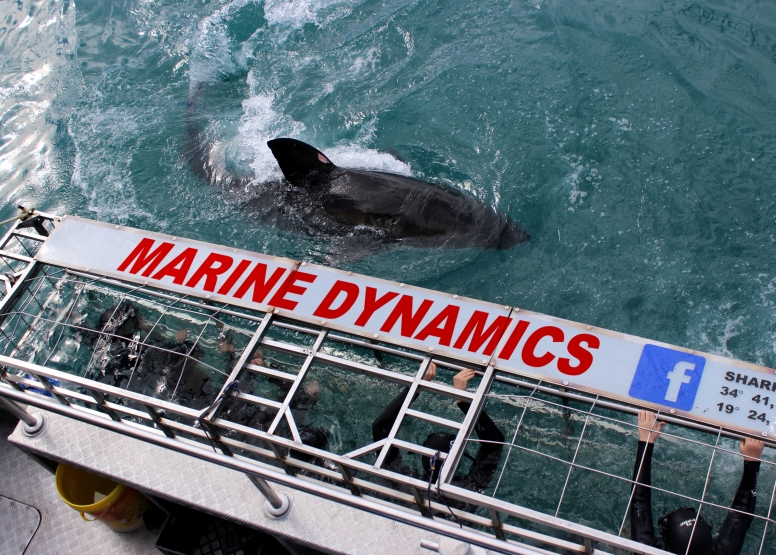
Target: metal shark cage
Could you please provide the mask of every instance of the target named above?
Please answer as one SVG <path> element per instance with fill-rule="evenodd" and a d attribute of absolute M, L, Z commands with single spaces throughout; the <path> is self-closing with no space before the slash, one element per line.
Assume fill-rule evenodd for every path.
<path fill-rule="evenodd" d="M 247 473 L 278 511 L 282 504 L 265 479 L 502 553 L 663 553 L 628 539 L 628 514 L 632 489 L 631 476 L 639 407 L 583 390 L 507 373 L 485 360 L 483 365 L 338 331 L 323 323 L 313 325 L 273 311 L 262 312 L 180 293 L 155 285 L 131 283 L 78 269 L 41 264 L 33 258 L 61 219 L 38 212 L 30 219 L 15 222 L 0 244 L 0 339 L 2 374 L 0 398 L 37 407 Z M 294 399 L 310 393 L 310 385 L 322 371 L 345 383 L 358 382 L 366 391 L 385 390 L 392 396 L 405 386 L 410 392 L 388 437 L 373 443 L 369 437 L 369 422 L 353 422 L 365 428 L 359 445 L 344 443 L 339 453 L 303 444 Z M 727 512 L 729 500 L 716 489 L 733 467 L 738 476 L 741 457 L 734 445 L 741 433 L 666 413 L 658 416 L 674 426 L 663 434 L 666 452 L 681 464 L 676 483 L 652 485 L 655 496 L 665 496 L 667 506 L 693 505 L 709 518 Z M 498 419 L 506 437 L 499 466 L 487 491 L 470 491 L 454 484 L 455 472 L 467 464 L 466 452 L 476 449 L 478 440 L 472 433 L 479 413 L 485 410 Z M 428 429 L 443 429 L 456 435 L 433 500 L 427 482 L 382 468 L 388 449 L 396 448 L 410 460 L 435 454 L 420 441 Z M 769 443 L 762 464 L 760 494 L 746 553 L 776 554 L 773 444 Z M 90 305 L 117 310 L 127 301 L 143 315 L 141 328 L 128 337 L 106 326 L 98 330 L 86 323 Z M 181 364 L 171 380 L 141 383 L 142 360 L 152 355 L 180 357 Z M 479 379 L 475 392 L 422 378 L 433 361 L 442 377 L 473 367 Z M 120 338 L 127 347 L 129 371 L 117 377 L 105 371 L 108 347 Z M 521 482 L 520 470 L 529 464 L 545 468 L 543 475 Z M 186 348 L 173 350 L 170 342 L 152 341 L 153 334 L 174 334 Z M 600 519 L 601 499 L 616 511 L 618 518 Z M 467 414 L 449 408 L 451 399 L 472 404 Z M 604 496 L 590 507 L 590 489 Z M 430 401 L 410 404 L 418 394 Z M 190 383 L 206 383 L 191 393 Z"/>

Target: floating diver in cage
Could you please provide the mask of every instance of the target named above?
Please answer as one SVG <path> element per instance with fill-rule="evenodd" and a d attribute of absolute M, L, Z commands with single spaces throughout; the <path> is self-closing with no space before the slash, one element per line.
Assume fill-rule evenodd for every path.
<path fill-rule="evenodd" d="M 117 304 L 103 311 L 99 319 L 97 328 L 93 330 L 87 330 L 82 332 L 84 343 L 93 345 L 93 354 L 87 366 L 85 376 L 98 381 L 117 387 L 125 387 L 130 376 L 132 367 L 139 354 L 140 331 L 145 327 L 145 323 L 140 312 L 131 301 L 124 299 Z"/>
<path fill-rule="evenodd" d="M 480 442 L 478 450 L 474 457 L 465 456 L 472 459 L 472 463 L 467 473 L 461 476 L 456 475 L 451 482 L 455 486 L 474 491 L 481 492 L 487 488 L 498 466 L 505 439 L 503 434 L 488 415 L 482 410 L 479 415 L 474 428 Z M 392 446 L 384 460 L 383 468 L 397 473 L 423 479 L 429 483 L 429 501 L 432 484 L 438 484 L 443 463 L 438 454 L 449 452 L 455 439 L 455 435 L 445 432 L 438 432 L 429 434 L 422 445 L 437 452 L 434 457 L 423 456 L 421 462 L 424 473 L 422 477 L 402 463 L 401 452 Z M 409 392 L 409 388 L 405 388 L 383 411 L 372 424 L 373 441 L 379 441 L 388 437 L 391 429 Z M 453 379 L 454 387 L 465 391 L 470 380 L 476 375 L 473 370 L 467 369 L 457 374 Z M 431 362 L 422 379 L 432 381 L 436 375 L 436 365 Z M 457 400 L 456 404 L 462 412 L 467 413 L 471 405 L 465 401 Z M 441 501 L 462 509 L 466 504 L 454 500 L 448 501 L 440 495 Z"/>
<path fill-rule="evenodd" d="M 656 422 L 656 414 L 642 409 L 638 416 L 639 440 L 634 473 L 635 490 L 631 507 L 631 537 L 635 541 L 682 555 L 739 555 L 753 518 L 757 492 L 757 484 L 761 457 L 764 446 L 762 441 L 748 438 L 740 443 L 740 450 L 744 457 L 743 475 L 729 512 L 717 537 L 713 539 L 711 528 L 696 512 L 694 507 L 681 508 L 665 515 L 657 521 L 661 537 L 655 537 L 651 503 L 651 461 L 654 444 L 665 422 Z"/>
<path fill-rule="evenodd" d="M 294 396 L 289 406 L 303 444 L 319 449 L 325 449 L 329 441 L 329 435 L 323 428 L 304 425 L 305 419 L 320 398 L 320 390 L 317 382 L 313 381 L 300 388 Z M 275 418 L 275 413 L 252 403 L 248 403 L 235 397 L 229 397 L 224 403 L 221 412 L 222 417 L 234 423 L 265 431 Z M 276 377 L 270 376 L 267 381 L 277 386 L 281 392 L 276 400 L 282 403 L 292 386 L 293 382 Z M 251 372 L 244 372 L 239 382 L 239 388 L 240 392 L 253 395 L 255 385 Z M 250 361 L 251 365 L 274 368 L 274 364 L 266 362 L 264 354 L 261 350 L 257 350 Z M 319 465 L 323 462 L 310 455 L 294 450 L 291 455 L 303 461 Z M 225 435 L 235 435 L 234 431 L 227 431 Z"/>
<path fill-rule="evenodd" d="M 199 340 L 190 338 L 190 330 L 182 329 L 175 332 L 172 339 L 167 339 L 160 335 L 153 337 L 154 343 L 145 347 L 136 371 L 137 379 L 134 383 L 130 383 L 130 388 L 157 398 L 163 398 L 198 410 L 212 405 L 222 386 L 212 380 L 206 364 L 200 362 L 206 353 Z M 217 338 L 217 348 L 219 353 L 225 357 L 224 371 L 220 371 L 210 366 L 210 370 L 214 370 L 228 377 L 235 360 L 235 350 L 230 330 L 218 322 L 217 327 L 221 330 Z"/>
<path fill-rule="evenodd" d="M 157 398 L 173 401 L 194 409 L 203 408 L 212 402 L 218 392 L 219 388 L 213 385 L 206 373 L 200 368 L 198 362 L 205 354 L 203 348 L 196 342 L 188 339 L 188 330 L 179 330 L 172 339 L 164 339 L 145 348 L 135 371 L 135 378 L 129 388 Z"/>
<path fill-rule="evenodd" d="M 189 339 L 189 329 L 177 330 L 170 339 L 156 327 L 148 324 L 137 306 L 127 299 L 122 299 L 119 303 L 104 310 L 101 314 L 96 328 L 82 331 L 84 343 L 93 345 L 93 352 L 85 373 L 86 377 L 112 386 L 125 388 L 161 399 L 170 400 L 175 396 L 175 402 L 194 408 L 201 408 L 210 404 L 220 389 L 210 378 L 198 362 L 205 354 L 198 342 Z M 222 332 L 217 349 L 231 361 L 234 357 L 234 349 L 226 333 Z M 110 397 L 110 401 L 122 403 L 121 400 Z M 141 340 L 143 331 L 147 335 Z"/>

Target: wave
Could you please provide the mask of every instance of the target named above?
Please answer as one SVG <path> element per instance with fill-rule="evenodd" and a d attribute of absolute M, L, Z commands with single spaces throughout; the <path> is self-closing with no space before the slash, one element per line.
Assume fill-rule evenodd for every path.
<path fill-rule="evenodd" d="M 282 73 L 291 75 L 301 67 L 314 66 L 320 61 L 314 56 L 289 56 L 285 43 L 291 33 L 309 24 L 324 27 L 348 15 L 355 4 L 344 0 L 314 0 L 293 3 L 277 0 L 234 0 L 200 21 L 190 61 L 189 88 L 191 98 L 196 98 L 203 85 L 228 88 L 235 80 L 242 83 L 241 73 L 249 89 L 240 104 L 241 113 L 236 131 L 233 126 L 216 123 L 212 117 L 205 135 L 211 141 L 207 148 L 210 166 L 218 168 L 235 168 L 244 173 L 249 167 L 255 177 L 250 186 L 279 180 L 283 175 L 265 142 L 274 138 L 289 137 L 306 141 L 325 151 L 338 166 L 411 175 L 411 167 L 390 154 L 369 148 L 374 139 L 375 118 L 359 122 L 356 138 L 351 138 L 347 144 L 328 133 L 322 138 L 310 133 L 306 124 L 292 115 L 295 98 L 288 92 L 293 84 L 278 81 L 278 77 L 268 66 L 268 58 L 277 58 L 283 66 Z M 321 87 L 321 91 L 332 91 L 337 79 L 351 81 L 359 78 L 360 73 L 374 71 L 375 48 L 356 55 L 356 62 L 345 75 L 329 80 Z M 258 8 L 263 8 L 263 20 L 257 17 Z"/>
<path fill-rule="evenodd" d="M 244 112 L 235 143 L 239 144 L 239 152 L 234 153 L 234 157 L 246 162 L 252 169 L 256 178 L 254 183 L 264 183 L 281 179 L 282 174 L 273 155 L 266 145 L 267 141 L 279 137 L 304 138 L 305 125 L 295 120 L 274 106 L 274 98 L 270 95 L 255 95 L 242 102 Z M 336 165 L 342 167 L 386 172 L 410 176 L 412 172 L 409 166 L 388 153 L 379 151 L 357 144 L 331 146 L 316 144 Z"/>
<path fill-rule="evenodd" d="M 75 26 L 75 11 L 72 4 L 34 2 L 22 13 L 22 3 L 4 4 L 0 9 L 0 49 L 3 53 L 0 64 L 0 180 L 3 195 L 9 205 L 24 203 L 40 207 L 51 202 L 55 195 L 45 194 L 61 184 L 62 176 L 53 169 L 59 165 L 61 153 L 51 147 L 58 142 L 80 85 L 79 74 L 74 62 Z"/>
<path fill-rule="evenodd" d="M 200 82 L 207 82 L 231 75 L 237 71 L 246 69 L 251 50 L 257 39 L 253 34 L 236 49 L 231 39 L 229 25 L 231 21 L 237 19 L 239 12 L 248 6 L 262 6 L 261 0 L 234 0 L 201 21 L 198 27 L 198 35 L 191 53 L 189 76 L 192 91 Z M 300 29 L 309 23 L 321 27 L 350 13 L 353 4 L 344 0 L 313 0 L 289 2 L 285 0 L 265 0 L 263 4 L 263 16 L 269 29 L 276 31 L 275 42 L 284 42 L 292 31 Z"/>
<path fill-rule="evenodd" d="M 295 29 L 299 29 L 309 23 L 319 26 L 323 26 L 332 21 L 348 15 L 351 11 L 353 3 L 346 0 L 314 0 L 289 2 L 285 0 L 266 0 L 264 7 L 265 17 L 270 25 Z"/>

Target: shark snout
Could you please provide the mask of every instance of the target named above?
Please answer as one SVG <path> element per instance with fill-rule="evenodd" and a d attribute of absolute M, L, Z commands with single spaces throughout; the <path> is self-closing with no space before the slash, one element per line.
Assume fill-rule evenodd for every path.
<path fill-rule="evenodd" d="M 517 245 L 527 242 L 531 236 L 509 217 L 508 219 L 496 241 L 494 248 L 500 250 L 505 250 Z"/>

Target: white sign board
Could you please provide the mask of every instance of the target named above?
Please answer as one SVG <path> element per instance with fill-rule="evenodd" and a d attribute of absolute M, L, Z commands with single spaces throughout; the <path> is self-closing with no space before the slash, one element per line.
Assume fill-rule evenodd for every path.
<path fill-rule="evenodd" d="M 36 260 L 50 264 L 117 278 L 131 282 L 151 285 L 184 294 L 213 299 L 265 311 L 270 310 L 289 283 L 299 263 L 292 260 L 263 255 L 226 247 L 69 216 L 65 216 L 46 240 L 36 255 Z"/>
<path fill-rule="evenodd" d="M 35 257 L 40 262 L 149 285 L 226 303 L 284 315 L 361 336 L 418 349 L 436 356 L 447 356 L 476 365 L 494 364 L 498 370 L 578 388 L 639 405 L 666 411 L 753 434 L 776 438 L 776 373 L 770 369 L 554 318 L 549 316 L 289 260 L 68 216 L 62 220 Z"/>

